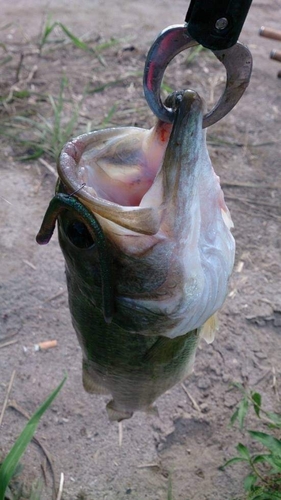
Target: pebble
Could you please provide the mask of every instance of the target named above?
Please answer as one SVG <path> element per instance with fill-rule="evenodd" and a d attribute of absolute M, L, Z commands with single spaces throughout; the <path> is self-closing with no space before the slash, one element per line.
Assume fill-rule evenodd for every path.
<path fill-rule="evenodd" d="M 255 357 L 257 357 L 259 359 L 266 359 L 267 357 L 264 353 L 260 352 L 256 352 L 254 353 Z"/>
<path fill-rule="evenodd" d="M 230 343 L 226 343 L 228 344 L 225 344 L 225 349 L 229 351 L 233 351 L 234 350 L 234 346 Z"/>
<path fill-rule="evenodd" d="M 209 407 L 206 403 L 202 403 L 201 405 L 200 403 L 200 409 L 202 412 L 203 413 L 208 413 L 209 411 Z"/>
<path fill-rule="evenodd" d="M 208 378 L 206 377 L 202 377 L 198 379 L 197 383 L 197 387 L 200 389 L 208 389 L 210 386 L 210 382 Z"/>

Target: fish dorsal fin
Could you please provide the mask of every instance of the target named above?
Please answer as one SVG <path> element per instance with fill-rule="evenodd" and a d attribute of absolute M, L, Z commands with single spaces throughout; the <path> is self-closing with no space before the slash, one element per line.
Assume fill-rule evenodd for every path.
<path fill-rule="evenodd" d="M 218 323 L 218 318 L 216 313 L 210 317 L 203 325 L 200 329 L 199 335 L 202 338 L 209 344 L 213 342 L 215 337 L 215 334 L 218 329 L 219 324 Z"/>

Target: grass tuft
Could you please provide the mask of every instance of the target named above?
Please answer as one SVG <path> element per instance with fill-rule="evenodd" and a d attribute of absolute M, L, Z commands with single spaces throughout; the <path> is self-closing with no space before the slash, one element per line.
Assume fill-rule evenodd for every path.
<path fill-rule="evenodd" d="M 66 381 L 66 376 L 58 386 L 48 397 L 32 416 L 19 436 L 8 454 L 4 460 L 0 468 L 0 500 L 5 500 L 6 491 L 9 484 L 18 467 L 19 461 L 33 437 L 41 418 L 58 394 Z M 35 500 L 38 498 L 39 484 L 34 490 L 32 499 Z"/>
<path fill-rule="evenodd" d="M 104 67 L 106 65 L 105 61 L 99 52 L 103 50 L 113 46 L 120 42 L 117 40 L 113 39 L 108 42 L 102 43 L 94 48 L 80 38 L 76 37 L 63 23 L 56 21 L 51 23 L 51 17 L 49 16 L 45 25 L 42 32 L 41 37 L 39 41 L 39 54 L 41 55 L 44 47 L 48 42 L 51 34 L 55 28 L 59 27 L 72 43 L 76 47 L 81 50 L 92 53 Z"/>
<path fill-rule="evenodd" d="M 50 119 L 38 113 L 34 119 L 28 116 L 18 115 L 4 122 L 1 128 L 1 132 L 4 136 L 12 138 L 19 146 L 24 148 L 25 153 L 18 157 L 19 160 L 26 161 L 37 159 L 45 154 L 52 160 L 57 161 L 61 150 L 65 143 L 72 137 L 78 122 L 79 116 L 79 108 L 81 101 L 76 103 L 73 99 L 70 104 L 71 110 L 70 116 L 65 112 L 65 108 L 67 101 L 65 98 L 65 92 L 69 89 L 68 80 L 65 76 L 62 77 L 58 96 L 55 98 L 51 95 L 48 96 L 52 112 Z"/>

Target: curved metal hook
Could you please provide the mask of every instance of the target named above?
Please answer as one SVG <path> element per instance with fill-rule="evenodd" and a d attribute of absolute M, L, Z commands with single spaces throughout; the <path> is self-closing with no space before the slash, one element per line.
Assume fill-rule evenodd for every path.
<path fill-rule="evenodd" d="M 198 44 L 194 39 L 189 36 L 187 29 L 187 24 L 171 26 L 163 30 L 152 45 L 148 53 L 145 65 L 143 84 L 145 97 L 153 113 L 160 119 L 171 124 L 174 120 L 175 113 L 172 109 L 165 107 L 161 100 L 160 93 L 161 82 L 166 68 L 172 59 L 180 52 Z M 231 48 L 225 50 L 213 51 L 218 60 L 225 66 L 227 75 L 226 87 L 221 97 L 216 105 L 203 117 L 203 129 L 217 122 L 229 112 L 236 104 L 242 96 L 249 83 L 252 69 L 252 58 L 250 50 L 239 42 Z"/>
<path fill-rule="evenodd" d="M 75 213 L 76 217 L 82 221 L 86 226 L 97 246 L 101 271 L 102 291 L 102 298 L 104 319 L 108 324 L 112 320 L 114 300 L 111 268 L 109 260 L 105 237 L 102 229 L 99 223 L 92 213 L 88 211 L 86 207 L 75 198 L 67 194 L 57 193 L 52 199 L 46 212 L 40 229 L 36 237 L 37 243 L 43 245 L 49 242 L 53 234 L 57 218 L 63 211 L 68 210 Z"/>

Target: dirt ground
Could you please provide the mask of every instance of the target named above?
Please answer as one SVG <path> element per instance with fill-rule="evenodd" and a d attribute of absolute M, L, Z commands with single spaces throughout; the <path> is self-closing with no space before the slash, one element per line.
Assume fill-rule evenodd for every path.
<path fill-rule="evenodd" d="M 220 177 L 235 226 L 234 233 L 237 243 L 236 264 L 229 288 L 229 295 L 220 314 L 220 328 L 213 345 L 202 344 L 198 351 L 193 375 L 183 383 L 197 405 L 193 404 L 180 384 L 157 400 L 159 417 L 140 413 L 123 423 L 123 439 L 120 447 L 118 424 L 109 423 L 105 409 L 107 398 L 88 395 L 82 388 L 81 371 L 81 352 L 71 324 L 67 301 L 63 259 L 55 236 L 47 247 L 39 247 L 34 241 L 44 212 L 54 191 L 55 177 L 45 165 L 56 166 L 51 154 L 42 156 L 43 160 L 19 162 L 18 156 L 33 153 L 18 146 L 17 138 L 1 137 L 0 181 L 0 256 L 0 409 L 13 371 L 17 371 L 9 399 L 31 414 L 68 372 L 68 379 L 61 392 L 40 423 L 36 436 L 52 456 L 57 484 L 62 471 L 65 476 L 63 499 L 68 500 L 167 500 L 170 477 L 173 500 L 230 500 L 242 494 L 244 469 L 238 465 L 221 472 L 218 467 L 234 454 L 236 443 L 249 440 L 228 424 L 240 395 L 229 387 L 232 381 L 240 381 L 263 394 L 266 408 L 280 410 L 278 391 L 281 369 L 281 298 L 280 294 L 281 260 L 280 204 L 281 172 L 280 148 L 281 134 L 281 81 L 276 75 L 281 66 L 269 59 L 270 49 L 281 49 L 281 43 L 259 37 L 257 32 L 262 25 L 280 29 L 281 0 L 254 1 L 241 37 L 253 53 L 254 67 L 250 87 L 234 111 L 208 131 L 209 148 L 215 170 Z M 19 115 L 41 120 L 36 113 L 51 118 L 51 101 L 37 97 L 48 94 L 57 95 L 62 75 L 67 74 L 69 81 L 66 115 L 71 113 L 74 101 L 80 105 L 80 116 L 73 136 L 88 128 L 116 125 L 152 126 L 153 117 L 142 96 L 142 74 L 146 51 L 159 31 L 170 24 L 183 23 L 187 2 L 117 0 L 113 2 L 93 0 L 41 2 L 37 0 L 1 1 L 0 50 L 13 54 L 12 60 L 1 67 L 0 91 L 6 98 L 11 88 L 30 91 L 25 99 L 11 96 L 2 106 L 0 119 L 3 124 Z M 222 88 L 222 70 L 205 51 L 189 62 L 187 53 L 179 55 L 167 72 L 166 83 L 173 88 L 193 88 L 203 93 L 209 106 Z M 48 14 L 94 46 L 114 38 L 118 41 L 101 50 L 102 63 L 94 54 L 80 50 L 70 43 L 45 46 L 40 58 L 34 48 Z M 52 477 L 44 462 L 44 454 L 36 444 L 31 444 L 22 460 L 24 467 L 20 480 L 29 485 L 46 471 L 46 484 L 42 498 L 48 500 L 52 497 Z M 8 406 L 0 430 L 0 454 L 5 456 L 25 423 L 25 417 Z M 56 338 L 58 347 L 43 352 L 34 350 L 34 344 Z M 67 37 L 57 29 L 50 38 L 58 40 Z M 26 139 L 35 132 L 26 128 L 22 132 Z M 19 66 L 20 54 L 24 54 L 23 62 Z"/>

